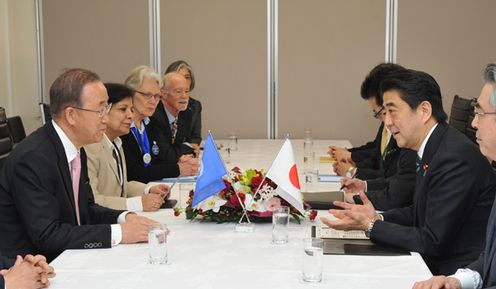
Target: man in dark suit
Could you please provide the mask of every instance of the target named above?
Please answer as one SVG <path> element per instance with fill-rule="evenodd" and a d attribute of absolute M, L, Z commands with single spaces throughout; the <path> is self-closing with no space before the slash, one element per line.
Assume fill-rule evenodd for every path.
<path fill-rule="evenodd" d="M 17 256 L 16 260 L 4 257 L 0 255 L 0 288 L 17 289 L 15 288 L 29 289 L 46 288 L 50 286 L 49 278 L 53 278 L 55 274 L 53 267 L 49 266 L 44 256 L 39 255 L 33 256 L 28 254 L 24 259 L 20 256 Z"/>
<path fill-rule="evenodd" d="M 472 263 L 465 268 L 457 270 L 455 274 L 448 277 L 444 276 L 437 276 L 425 281 L 415 283 L 414 289 L 441 288 L 459 289 L 464 288 L 496 288 L 496 245 L 495 241 L 496 231 L 496 205 L 493 205 L 486 232 L 486 245 L 484 250 L 476 261 Z M 492 160 L 496 160 L 496 64 L 488 64 L 483 73 L 484 86 L 483 87 L 475 107 L 475 115 L 471 125 L 477 130 L 476 139 L 482 153 Z"/>
<path fill-rule="evenodd" d="M 157 135 L 164 136 L 159 139 L 160 154 L 160 158 L 170 163 L 176 163 L 182 160 L 183 156 L 192 155 L 196 153 L 191 143 L 191 133 L 192 111 L 187 109 L 189 98 L 189 87 L 185 78 L 180 73 L 172 72 L 164 75 L 163 94 L 162 99 L 157 106 L 155 112 L 151 118 L 150 127 L 153 135 Z"/>
<path fill-rule="evenodd" d="M 363 99 L 368 101 L 373 113 L 373 117 L 380 121 L 380 125 L 377 133 L 375 139 L 362 146 L 349 149 L 331 146 L 328 153 L 337 160 L 333 167 L 336 173 L 341 176 L 353 177 L 364 180 L 380 179 L 371 184 L 371 190 L 379 190 L 387 186 L 384 179 L 396 174 L 398 166 L 397 165 L 401 151 L 382 122 L 385 114 L 382 95 L 379 94 L 379 85 L 382 80 L 389 75 L 406 69 L 398 64 L 382 63 L 373 68 L 362 82 L 360 94 Z M 415 155 L 410 151 L 405 151 L 406 154 Z"/>
<path fill-rule="evenodd" d="M 421 71 L 407 70 L 388 77 L 381 84 L 386 111 L 385 124 L 390 130 L 399 147 L 409 148 L 417 152 L 419 160 L 413 205 L 388 211 L 379 215 L 364 193 L 359 194 L 365 204 L 357 205 L 335 202 L 339 206 L 346 210 L 329 210 L 338 219 L 332 220 L 321 218 L 324 223 L 336 229 L 348 230 L 352 229 L 363 230 L 373 242 L 400 247 L 407 250 L 419 252 L 432 272 L 436 274 L 451 274 L 458 268 L 466 265 L 475 260 L 484 247 L 485 229 L 495 195 L 496 179 L 488 161 L 471 141 L 455 129 L 451 128 L 445 123 L 447 117 L 443 109 L 440 89 L 433 77 Z"/>
<path fill-rule="evenodd" d="M 107 92 L 103 84 L 95 73 L 82 69 L 72 69 L 65 72 L 57 78 L 50 88 L 50 107 L 53 120 L 37 130 L 19 144 L 7 159 L 0 174 L 0 250 L 11 256 L 42 253 L 48 260 L 52 260 L 66 249 L 107 248 L 120 243 L 142 242 L 147 240 L 147 227 L 154 221 L 131 213 L 109 209 L 95 204 L 87 173 L 86 155 L 82 146 L 100 141 L 106 128 L 107 116 L 109 109 Z"/>

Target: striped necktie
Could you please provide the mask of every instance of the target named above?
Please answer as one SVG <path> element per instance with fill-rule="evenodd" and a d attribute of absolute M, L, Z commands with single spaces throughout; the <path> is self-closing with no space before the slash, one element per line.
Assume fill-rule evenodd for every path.
<path fill-rule="evenodd" d="M 177 119 L 176 117 L 172 123 L 171 123 L 172 143 L 176 142 L 175 141 L 178 127 L 177 123 Z"/>

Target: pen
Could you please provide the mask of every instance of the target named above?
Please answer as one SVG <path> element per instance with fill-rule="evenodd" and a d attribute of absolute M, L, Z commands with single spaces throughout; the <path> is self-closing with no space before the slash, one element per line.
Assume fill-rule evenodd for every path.
<path fill-rule="evenodd" d="M 350 179 L 356 178 L 355 177 L 357 173 L 357 168 L 355 168 L 352 175 L 351 175 Z M 340 188 L 339 190 L 341 191 L 342 190 L 345 188 L 345 184 L 343 184 Z"/>

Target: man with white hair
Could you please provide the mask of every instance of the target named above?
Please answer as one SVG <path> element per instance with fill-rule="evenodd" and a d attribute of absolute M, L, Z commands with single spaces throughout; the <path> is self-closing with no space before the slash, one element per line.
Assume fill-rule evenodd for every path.
<path fill-rule="evenodd" d="M 414 289 L 438 288 L 463 289 L 496 288 L 496 256 L 494 251 L 496 250 L 495 242 L 496 232 L 496 207 L 493 205 L 486 233 L 486 244 L 484 250 L 476 261 L 470 264 L 465 268 L 458 269 L 454 275 L 447 276 L 435 276 L 425 281 L 415 283 Z M 481 152 L 486 156 L 492 160 L 496 160 L 496 64 L 492 63 L 487 65 L 483 73 L 483 77 L 484 85 L 474 109 L 476 114 L 471 125 L 477 130 L 476 136 Z"/>

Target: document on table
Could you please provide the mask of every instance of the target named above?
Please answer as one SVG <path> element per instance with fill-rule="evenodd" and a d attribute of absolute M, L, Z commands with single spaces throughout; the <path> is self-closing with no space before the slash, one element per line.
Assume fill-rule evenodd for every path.
<path fill-rule="evenodd" d="M 197 178 L 197 176 L 192 176 L 188 177 L 184 177 L 170 178 L 165 178 L 161 180 L 160 181 L 160 182 L 173 183 L 191 183 L 196 182 Z"/>
<path fill-rule="evenodd" d="M 329 227 L 314 226 L 311 231 L 315 230 L 315 234 L 311 234 L 318 238 L 327 239 L 344 239 L 361 240 L 365 240 L 370 239 L 365 236 L 365 232 L 364 231 L 356 230 L 348 231 L 336 230 Z"/>
<path fill-rule="evenodd" d="M 335 182 L 333 183 L 340 182 L 342 178 L 342 177 L 337 175 L 325 174 L 318 174 L 317 177 L 318 182 Z"/>

